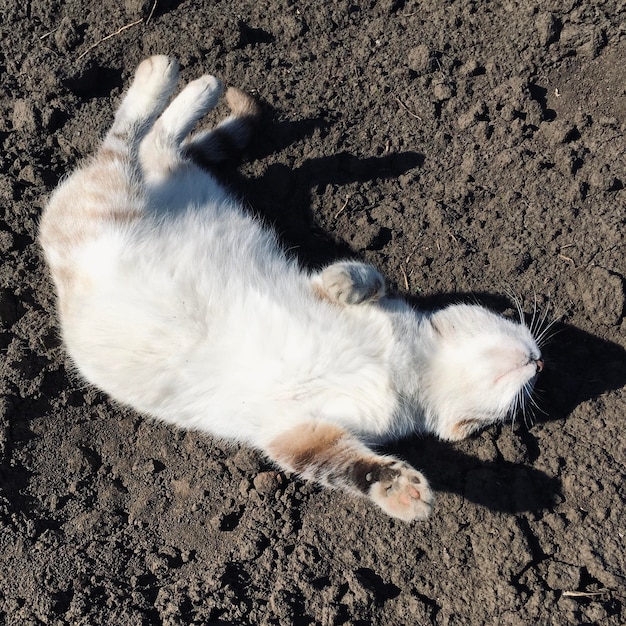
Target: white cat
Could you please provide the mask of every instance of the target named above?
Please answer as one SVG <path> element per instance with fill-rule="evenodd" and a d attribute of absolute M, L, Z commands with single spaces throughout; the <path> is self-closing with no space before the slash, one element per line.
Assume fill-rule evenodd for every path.
<path fill-rule="evenodd" d="M 94 158 L 60 184 L 41 217 L 40 241 L 55 283 L 64 343 L 81 376 L 117 399 L 152 417 L 257 447 L 281 467 L 320 483 L 369 497 L 389 515 L 408 521 L 428 516 L 433 497 L 424 475 L 397 458 L 376 453 L 367 445 L 415 433 L 430 433 L 455 441 L 488 424 L 503 420 L 528 399 L 543 363 L 531 330 L 477 306 L 456 305 L 431 314 L 417 312 L 402 300 L 386 297 L 383 278 L 373 267 L 355 262 L 338 262 L 312 275 L 285 254 L 271 230 L 248 214 L 227 190 L 190 158 L 195 153 L 219 161 L 224 144 L 242 145 L 258 108 L 251 96 L 232 88 L 225 94 L 233 113 L 214 130 L 185 139 L 201 116 L 215 105 L 222 89 L 218 79 L 206 75 L 192 82 L 165 108 L 179 76 L 176 62 L 161 55 L 142 61 L 115 117 L 114 124 Z"/>

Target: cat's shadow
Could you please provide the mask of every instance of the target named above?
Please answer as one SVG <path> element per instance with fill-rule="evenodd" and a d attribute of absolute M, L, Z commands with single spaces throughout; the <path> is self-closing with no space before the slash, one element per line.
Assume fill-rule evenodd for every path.
<path fill-rule="evenodd" d="M 302 265 L 315 269 L 345 255 L 358 256 L 349 246 L 317 225 L 311 210 L 313 190 L 334 186 L 340 187 L 357 182 L 366 182 L 396 178 L 421 166 L 425 156 L 415 151 L 362 157 L 343 151 L 334 154 L 306 159 L 297 167 L 275 162 L 268 165 L 259 176 L 244 175 L 235 167 L 236 162 L 232 161 L 208 168 L 237 195 L 242 197 L 250 206 L 252 211 L 261 216 L 275 227 L 286 247 L 294 251 Z M 244 161 L 260 161 L 316 132 L 325 133 L 334 121 L 325 117 L 315 117 L 292 122 L 268 120 L 261 125 L 244 157 Z"/>
<path fill-rule="evenodd" d="M 429 436 L 422 438 L 415 437 L 398 443 L 388 449 L 415 467 L 423 471 L 435 492 L 456 493 L 466 500 L 493 510 L 511 514 L 549 509 L 561 500 L 561 487 L 559 479 L 551 476 L 524 463 L 507 461 L 501 458 L 486 461 L 460 450 L 464 443 L 452 445 Z"/>
<path fill-rule="evenodd" d="M 345 153 L 307 160 L 298 169 L 279 164 L 270 165 L 258 178 L 244 177 L 233 168 L 218 173 L 231 188 L 241 191 L 254 210 L 276 226 L 289 247 L 294 248 L 304 266 L 315 267 L 344 256 L 358 257 L 359 253 L 317 226 L 311 213 L 311 191 L 329 185 L 342 185 L 397 177 L 423 164 L 424 157 L 415 151 L 398 154 L 361 158 Z M 468 500 L 494 510 L 512 513 L 550 508 L 561 496 L 560 480 L 530 466 L 540 455 L 539 443 L 530 426 L 519 419 L 514 434 L 524 451 L 525 462 L 507 460 L 498 454 L 496 460 L 484 461 L 459 449 L 465 444 L 451 445 L 431 437 L 409 439 L 390 448 L 415 466 L 424 470 L 435 490 L 456 493 Z M 538 429 L 542 422 L 565 419 L 581 403 L 626 385 L 626 351 L 618 345 L 566 324 L 556 323 L 549 329 L 553 339 L 542 349 L 546 364 L 536 386 L 534 417 Z M 278 150 L 331 123 L 323 119 L 310 119 L 297 122 L 267 123 L 249 156 L 256 159 L 264 158 L 274 149 Z M 505 297 L 488 293 L 453 293 L 411 299 L 412 304 L 421 309 L 434 309 L 458 302 L 478 303 L 501 312 L 513 309 L 512 303 Z"/>

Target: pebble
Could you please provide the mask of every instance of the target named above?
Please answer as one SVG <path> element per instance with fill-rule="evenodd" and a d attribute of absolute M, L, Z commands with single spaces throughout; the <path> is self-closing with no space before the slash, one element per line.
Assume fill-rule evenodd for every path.
<path fill-rule="evenodd" d="M 626 300 L 622 278 L 606 269 L 597 266 L 591 268 L 588 272 L 580 274 L 578 278 L 578 289 L 585 310 L 591 320 L 608 326 L 620 323 Z"/>
<path fill-rule="evenodd" d="M 14 102 L 12 120 L 14 130 L 32 132 L 36 131 L 37 127 L 37 120 L 35 108 L 30 101 L 21 99 Z"/>
<path fill-rule="evenodd" d="M 274 471 L 267 471 L 257 474 L 253 480 L 254 489 L 261 495 L 269 495 L 277 491 L 280 487 L 282 480 L 281 475 Z"/>
<path fill-rule="evenodd" d="M 434 87 L 433 91 L 435 98 L 439 101 L 448 100 L 454 95 L 454 91 L 453 86 L 448 83 L 437 83 Z"/>
<path fill-rule="evenodd" d="M 76 21 L 69 17 L 64 17 L 61 21 L 57 29 L 54 34 L 54 40 L 59 51 L 66 53 L 74 50 L 82 43 L 83 39 L 80 30 Z"/>

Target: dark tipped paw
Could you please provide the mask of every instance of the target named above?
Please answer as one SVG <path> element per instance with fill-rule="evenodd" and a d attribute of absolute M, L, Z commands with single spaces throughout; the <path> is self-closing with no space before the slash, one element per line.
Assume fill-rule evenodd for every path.
<path fill-rule="evenodd" d="M 372 481 L 368 496 L 389 515 L 407 522 L 427 518 L 431 511 L 433 500 L 433 495 L 425 478 L 422 474 L 407 464 L 400 461 L 397 461 L 383 467 L 367 476 Z"/>

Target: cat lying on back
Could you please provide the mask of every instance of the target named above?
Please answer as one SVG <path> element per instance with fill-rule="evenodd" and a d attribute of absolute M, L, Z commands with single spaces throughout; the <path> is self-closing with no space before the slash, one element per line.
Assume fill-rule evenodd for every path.
<path fill-rule="evenodd" d="M 64 343 L 81 376 L 117 399 L 152 417 L 257 447 L 282 468 L 319 483 L 368 497 L 390 515 L 408 521 L 428 516 L 433 498 L 425 476 L 401 460 L 376 453 L 367 445 L 415 433 L 432 433 L 445 440 L 458 440 L 484 426 L 502 420 L 528 399 L 542 364 L 540 351 L 529 329 L 477 306 L 457 305 L 429 314 L 414 311 L 404 300 L 386 297 L 383 277 L 371 266 L 349 261 L 335 263 L 312 275 L 284 253 L 273 232 L 245 211 L 238 201 L 190 157 L 201 154 L 204 160 L 220 161 L 223 145 L 242 147 L 258 108 L 252 97 L 232 87 L 225 93 L 232 114 L 215 129 L 186 138 L 199 119 L 217 103 L 222 87 L 216 78 L 206 75 L 192 82 L 166 107 L 179 76 L 175 60 L 157 55 L 142 62 L 116 114 L 114 123 L 95 157 L 59 185 L 41 217 L 40 240 L 55 283 Z"/>

